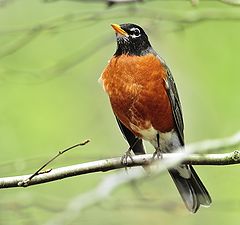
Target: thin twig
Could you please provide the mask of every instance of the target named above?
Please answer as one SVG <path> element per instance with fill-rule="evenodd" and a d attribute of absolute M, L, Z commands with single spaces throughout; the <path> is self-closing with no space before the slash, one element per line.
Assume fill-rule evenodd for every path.
<path fill-rule="evenodd" d="M 29 177 L 18 184 L 20 186 L 28 186 L 29 182 L 36 176 L 41 174 L 48 173 L 52 171 L 52 169 L 46 171 L 40 172 L 41 171 L 48 165 L 61 155 L 72 149 L 73 149 L 79 146 L 83 146 L 90 142 L 90 140 L 87 140 L 81 143 L 76 144 L 67 148 L 63 150 L 58 152 L 57 155 L 56 155 L 48 161 L 35 172 Z"/>

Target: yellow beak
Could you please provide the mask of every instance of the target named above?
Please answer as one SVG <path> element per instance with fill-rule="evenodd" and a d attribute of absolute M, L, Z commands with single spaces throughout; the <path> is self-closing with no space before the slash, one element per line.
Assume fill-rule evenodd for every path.
<path fill-rule="evenodd" d="M 122 29 L 118 24 L 111 24 L 112 28 L 116 31 L 115 32 L 125 36 L 129 36 L 127 32 Z"/>

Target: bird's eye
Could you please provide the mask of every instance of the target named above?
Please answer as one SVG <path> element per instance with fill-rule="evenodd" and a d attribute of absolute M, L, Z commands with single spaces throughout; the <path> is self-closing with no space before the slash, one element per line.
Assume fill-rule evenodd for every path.
<path fill-rule="evenodd" d="M 141 36 L 140 30 L 137 28 L 131 28 L 130 31 L 131 36 L 134 38 Z"/>

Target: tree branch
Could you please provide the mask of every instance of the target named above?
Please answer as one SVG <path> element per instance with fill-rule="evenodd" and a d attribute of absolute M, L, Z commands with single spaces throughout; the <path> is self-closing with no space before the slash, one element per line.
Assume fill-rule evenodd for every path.
<path fill-rule="evenodd" d="M 105 176 L 101 182 L 94 188 L 85 193 L 78 195 L 71 199 L 62 212 L 56 215 L 51 219 L 43 225 L 62 225 L 69 224 L 75 221 L 80 215 L 81 211 L 102 201 L 111 195 L 112 192 L 121 186 L 134 181 L 143 179 L 150 176 L 139 167 L 135 167 L 126 173 L 125 171 L 121 171 Z M 216 150 L 228 147 L 232 147 L 239 143 L 240 133 L 228 138 L 217 140 L 205 141 L 198 143 L 185 146 L 186 151 L 181 154 L 168 154 L 169 158 L 164 153 L 163 159 L 158 163 L 156 167 L 151 168 L 151 174 L 158 175 L 166 171 L 166 168 L 170 168 L 172 166 L 184 161 L 185 162 L 196 162 L 199 166 L 202 161 L 206 165 L 212 163 L 211 165 L 228 165 L 232 163 L 239 163 L 240 157 L 240 152 L 236 151 L 231 153 L 219 154 L 197 155 L 192 153 L 197 152 L 203 152 L 209 150 Z M 174 155 L 179 157 L 171 157 Z"/>
<path fill-rule="evenodd" d="M 236 151 L 228 153 L 218 154 L 192 154 L 198 152 L 203 152 L 226 148 L 233 147 L 240 144 L 240 133 L 238 133 L 232 137 L 216 140 L 211 140 L 205 141 L 198 143 L 186 145 L 184 149 L 177 149 L 177 152 L 181 150 L 181 153 L 177 153 L 163 154 L 161 161 L 164 166 L 164 163 L 170 167 L 177 164 L 181 162 L 183 163 L 201 165 L 223 165 L 236 164 L 240 163 L 240 151 Z M 152 161 L 152 154 L 133 156 L 133 162 L 129 157 L 127 161 L 127 166 L 121 164 L 121 157 L 114 158 L 101 160 L 90 162 L 54 169 L 47 173 L 39 174 L 29 181 L 28 186 L 49 182 L 69 177 L 76 176 L 89 173 L 101 172 L 127 167 L 132 167 L 136 166 L 149 165 Z M 32 175 L 22 175 L 24 176 L 19 176 L 0 178 L 0 188 L 20 187 L 24 185 L 24 180 L 28 179 Z"/>

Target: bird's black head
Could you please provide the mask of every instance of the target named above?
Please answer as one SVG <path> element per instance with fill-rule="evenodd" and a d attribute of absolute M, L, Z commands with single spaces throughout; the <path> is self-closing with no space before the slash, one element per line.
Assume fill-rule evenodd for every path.
<path fill-rule="evenodd" d="M 152 48 L 148 39 L 148 37 L 144 31 L 140 26 L 133 24 L 128 24 L 122 24 L 121 25 L 113 24 L 111 25 L 115 31 L 116 32 L 117 44 L 117 49 L 114 56 L 118 56 L 122 54 L 135 55 L 144 55 L 152 51 Z"/>

